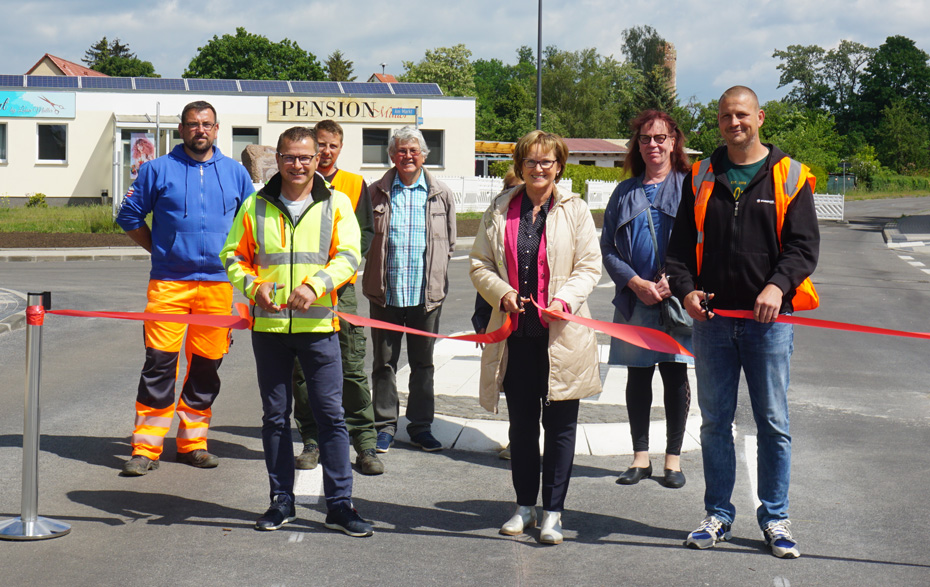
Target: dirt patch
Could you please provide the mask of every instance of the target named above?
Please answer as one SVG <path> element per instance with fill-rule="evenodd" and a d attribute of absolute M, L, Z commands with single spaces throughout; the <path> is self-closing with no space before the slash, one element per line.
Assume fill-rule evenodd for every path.
<path fill-rule="evenodd" d="M 75 248 L 98 247 L 120 247 L 137 246 L 126 234 L 112 233 L 47 233 L 25 232 L 0 232 L 0 248 Z"/>

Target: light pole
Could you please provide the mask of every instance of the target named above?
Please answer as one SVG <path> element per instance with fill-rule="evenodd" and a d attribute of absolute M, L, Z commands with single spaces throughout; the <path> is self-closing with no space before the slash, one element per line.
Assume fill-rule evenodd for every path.
<path fill-rule="evenodd" d="M 542 88 L 541 77 L 542 33 L 542 0 L 538 0 L 538 38 L 537 61 L 537 78 L 536 123 L 536 129 L 541 131 L 541 106 Z"/>

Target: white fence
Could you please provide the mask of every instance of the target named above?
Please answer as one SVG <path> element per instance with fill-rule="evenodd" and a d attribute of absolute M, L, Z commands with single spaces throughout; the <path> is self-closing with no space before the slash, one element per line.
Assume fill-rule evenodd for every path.
<path fill-rule="evenodd" d="M 487 177 L 437 176 L 438 179 L 448 185 L 454 195 L 454 200 L 457 212 L 484 212 L 489 206 L 493 198 L 503 190 L 503 179 L 496 177 Z M 571 191 L 571 180 L 564 179 L 557 184 L 560 190 L 566 190 Z"/>
<path fill-rule="evenodd" d="M 845 200 L 843 195 L 831 194 L 814 194 L 814 202 L 818 220 L 844 220 L 844 212 Z M 586 180 L 586 199 L 590 208 L 595 210 L 600 209 L 605 209 L 612 193 L 619 183 L 596 180 Z"/>

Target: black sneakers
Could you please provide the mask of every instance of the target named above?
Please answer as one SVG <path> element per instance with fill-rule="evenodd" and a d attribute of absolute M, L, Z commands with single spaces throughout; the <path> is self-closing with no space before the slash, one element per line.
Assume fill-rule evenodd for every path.
<path fill-rule="evenodd" d="M 365 537 L 373 535 L 373 528 L 371 524 L 362 519 L 354 508 L 347 505 L 341 505 L 335 509 L 329 510 L 325 520 L 325 527 L 329 529 L 341 531 L 350 536 L 357 537 Z"/>
<path fill-rule="evenodd" d="M 296 519 L 295 504 L 282 495 L 276 495 L 272 501 L 268 510 L 255 522 L 255 530 L 272 531 L 281 528 L 283 525 Z"/>

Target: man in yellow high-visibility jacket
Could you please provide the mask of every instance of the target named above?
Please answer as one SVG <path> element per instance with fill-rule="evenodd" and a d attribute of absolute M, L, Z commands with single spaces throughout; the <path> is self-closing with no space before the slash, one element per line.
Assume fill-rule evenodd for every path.
<path fill-rule="evenodd" d="M 221 256 L 232 284 L 252 300 L 252 343 L 263 410 L 262 439 L 270 485 L 271 505 L 255 524 L 257 530 L 274 530 L 295 519 L 294 494 L 295 467 L 290 425 L 292 401 L 292 371 L 295 359 L 299 360 L 307 380 L 310 404 L 318 424 L 325 500 L 327 506 L 326 527 L 354 536 L 371 536 L 372 526 L 360 517 L 351 503 L 352 471 L 349 456 L 349 442 L 342 405 L 342 371 L 338 337 L 339 321 L 330 310 L 336 305 L 337 289 L 353 277 L 360 262 L 360 233 L 351 202 L 345 194 L 332 190 L 316 171 L 318 157 L 316 136 L 311 128 L 294 127 L 282 133 L 278 141 L 276 159 L 279 171 L 261 190 L 246 200 L 238 213 Z"/>

